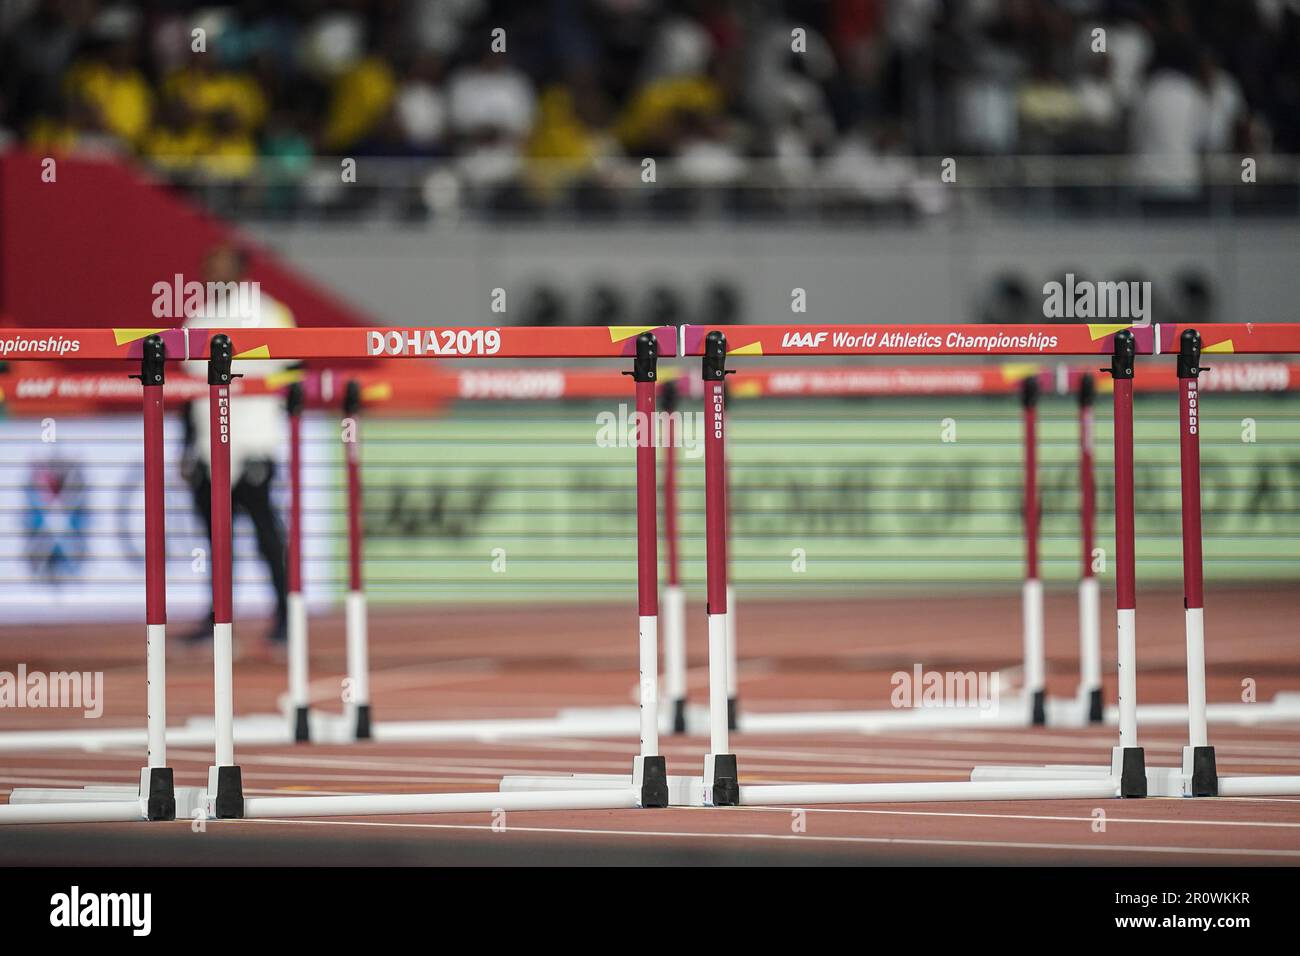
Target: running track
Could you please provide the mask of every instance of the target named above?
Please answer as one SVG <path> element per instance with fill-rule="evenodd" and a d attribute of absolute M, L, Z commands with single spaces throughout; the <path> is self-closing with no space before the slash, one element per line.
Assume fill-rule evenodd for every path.
<path fill-rule="evenodd" d="M 0 863 L 216 865 L 265 863 L 376 864 L 786 863 L 1300 865 L 1300 797 L 1222 800 L 1066 801 L 825 807 L 803 811 L 757 808 L 509 813 L 503 830 L 484 814 L 271 821 L 209 821 L 205 833 L 192 833 L 191 822 L 12 828 L 0 843 Z M 635 618 L 620 607 L 372 610 L 372 694 L 378 719 L 546 715 L 561 707 L 629 705 L 635 678 Z M 847 601 L 741 603 L 741 705 L 754 711 L 886 706 L 891 672 L 919 661 L 929 670 L 1013 668 L 1020 654 L 1019 596 L 968 593 L 937 599 L 915 595 Z M 636 741 L 547 739 L 518 744 L 402 744 L 239 748 L 237 756 L 249 795 L 494 790 L 503 773 L 629 772 Z M 983 763 L 1100 763 L 1109 753 L 1114 731 L 1047 728 L 897 734 L 734 737 L 744 782 L 960 780 Z M 1211 591 L 1207 601 L 1207 661 L 1211 701 L 1237 700 L 1243 678 L 1254 678 L 1262 701 L 1278 690 L 1300 690 L 1300 595 L 1281 588 Z M 0 628 L 0 670 L 104 670 L 107 707 L 96 727 L 141 725 L 144 708 L 142 628 Z M 1179 702 L 1183 677 L 1181 594 L 1157 591 L 1139 599 L 1139 701 Z M 128 750 L 96 753 L 0 753 L 0 800 L 14 787 L 135 782 L 142 755 Z M 1221 773 L 1300 773 L 1300 724 L 1259 728 L 1211 727 Z M 257 652 L 256 628 L 236 626 L 245 649 L 235 668 L 237 713 L 270 712 L 284 684 L 283 665 Z M 1049 683 L 1053 695 L 1072 695 L 1077 667 L 1073 594 L 1047 596 Z M 210 659 L 177 649 L 169 661 L 169 722 L 211 712 Z M 312 621 L 313 692 L 323 708 L 336 710 L 344 659 L 340 618 Z M 67 711 L 0 710 L 0 730 L 86 726 Z M 1141 733 L 1149 765 L 1177 764 L 1185 730 L 1161 726 Z M 206 749 L 171 747 L 168 756 L 180 785 L 200 785 L 212 756 Z M 699 774 L 704 738 L 662 738 L 671 773 Z M 690 688 L 701 702 L 706 682 L 702 608 L 691 607 Z"/>

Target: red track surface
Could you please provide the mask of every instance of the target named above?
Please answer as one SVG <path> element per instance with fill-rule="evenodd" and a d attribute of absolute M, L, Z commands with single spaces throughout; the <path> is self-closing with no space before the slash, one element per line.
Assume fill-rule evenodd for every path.
<path fill-rule="evenodd" d="M 500 833 L 485 814 L 209 823 L 205 834 L 192 834 L 190 823 L 10 828 L 0 832 L 0 863 L 340 863 L 825 862 L 1101 864 L 1300 864 L 1300 797 L 1225 800 L 1066 801 L 825 807 L 807 811 L 802 833 L 789 809 L 693 809 L 511 813 Z M 635 679 L 635 617 L 626 609 L 608 606 L 549 608 L 532 607 L 372 612 L 372 695 L 377 719 L 546 715 L 562 707 L 629 704 Z M 959 595 L 940 600 L 916 596 L 827 602 L 740 602 L 741 706 L 755 711 L 887 706 L 891 672 L 919 662 L 928 669 L 993 670 L 1015 666 L 1020 652 L 1018 597 Z M 404 744 L 238 748 L 248 794 L 495 790 L 502 773 L 629 772 L 636 741 L 551 739 L 516 744 Z M 872 735 L 735 736 L 743 782 L 962 780 L 976 763 L 1102 763 L 1115 731 L 1047 728 Z M 1257 680 L 1259 700 L 1300 686 L 1300 638 L 1295 590 L 1211 590 L 1206 599 L 1209 700 L 1237 700 L 1246 677 Z M 95 727 L 144 725 L 143 628 L 131 626 L 91 629 L 0 628 L 0 670 L 104 670 L 106 707 Z M 1179 702 L 1183 685 L 1181 597 L 1169 592 L 1139 596 L 1139 702 Z M 19 786 L 72 786 L 136 781 L 141 753 L 0 754 L 0 797 Z M 1221 773 L 1300 773 L 1300 724 L 1259 728 L 1211 726 Z M 1073 694 L 1077 644 L 1073 595 L 1047 597 L 1048 687 L 1055 696 Z M 251 623 L 241 629 L 248 652 L 236 664 L 236 712 L 269 713 L 284 685 L 284 666 L 252 653 L 257 632 Z M 211 661 L 176 651 L 169 663 L 169 723 L 211 712 Z M 336 709 L 344 658 L 341 620 L 331 618 L 311 623 L 313 693 L 326 709 Z M 0 710 L 0 729 L 88 725 L 66 711 Z M 172 748 L 168 755 L 179 785 L 202 785 L 211 756 L 209 748 Z M 671 773 L 699 774 L 707 740 L 663 737 Z M 1177 764 L 1185 728 L 1143 729 L 1149 765 Z M 691 692 L 701 702 L 706 683 L 702 608 L 690 609 Z M 1105 813 L 1105 831 L 1097 833 L 1097 809 Z"/>

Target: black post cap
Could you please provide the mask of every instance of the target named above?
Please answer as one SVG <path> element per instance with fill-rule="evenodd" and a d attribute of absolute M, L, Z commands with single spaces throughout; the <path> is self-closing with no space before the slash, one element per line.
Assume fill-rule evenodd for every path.
<path fill-rule="evenodd" d="M 644 332 L 636 337 L 636 351 L 633 365 L 632 376 L 635 382 L 655 382 L 657 377 L 657 362 L 659 355 L 659 345 L 657 337 L 652 332 Z"/>
<path fill-rule="evenodd" d="M 1114 337 L 1114 348 L 1111 367 L 1101 371 L 1108 371 L 1114 379 L 1132 379 L 1134 375 L 1134 368 L 1136 360 L 1136 338 L 1130 330 L 1125 329 L 1116 333 Z"/>
<path fill-rule="evenodd" d="M 716 330 L 708 333 L 705 338 L 702 376 L 705 381 L 718 381 L 725 380 L 725 376 L 730 373 L 725 368 L 727 349 L 727 343 L 725 334 Z"/>
<path fill-rule="evenodd" d="M 1095 380 L 1091 374 L 1085 373 L 1081 376 L 1078 391 L 1078 400 L 1080 407 L 1089 407 L 1093 405 L 1095 400 L 1096 392 Z"/>
<path fill-rule="evenodd" d="M 351 416 L 357 414 L 361 408 L 361 387 L 359 382 L 351 378 L 345 385 L 342 408 L 344 415 Z"/>
<path fill-rule="evenodd" d="M 143 386 L 163 386 L 165 379 L 165 367 L 166 353 L 165 344 L 161 336 L 154 334 L 147 337 L 142 343 L 141 366 L 141 374 L 130 377 L 139 379 Z"/>
<path fill-rule="evenodd" d="M 1180 345 L 1177 364 L 1177 374 L 1180 379 L 1197 378 L 1202 369 L 1200 362 L 1201 357 L 1202 341 L 1198 331 L 1194 329 L 1185 329 L 1180 336 Z"/>
<path fill-rule="evenodd" d="M 233 346 L 229 337 L 223 334 L 214 335 L 210 342 L 210 349 L 208 375 L 208 385 L 227 385 L 232 381 L 231 366 L 233 355 Z"/>
<path fill-rule="evenodd" d="M 1021 401 L 1024 408 L 1032 408 L 1037 405 L 1040 393 L 1040 385 L 1036 374 L 1024 378 L 1021 382 Z"/>

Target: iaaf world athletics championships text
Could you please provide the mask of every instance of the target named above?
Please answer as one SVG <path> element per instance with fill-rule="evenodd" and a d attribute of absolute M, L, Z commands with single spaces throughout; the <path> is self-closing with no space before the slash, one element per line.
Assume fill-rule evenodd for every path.
<path fill-rule="evenodd" d="M 870 331 L 856 334 L 847 332 L 787 332 L 782 339 L 782 348 L 813 348 L 828 343 L 834 349 L 887 349 L 984 351 L 991 352 L 1000 350 L 1041 351 L 1055 349 L 1059 343 L 1057 335 L 1039 332 L 983 334 L 973 334 L 953 330 L 944 335 L 920 332 L 892 331 L 888 332 Z"/>
<path fill-rule="evenodd" d="M 51 335 L 43 339 L 19 338 L 0 338 L 0 356 L 21 353 L 37 353 L 35 354 L 61 356 L 78 352 L 81 344 L 80 340 Z"/>

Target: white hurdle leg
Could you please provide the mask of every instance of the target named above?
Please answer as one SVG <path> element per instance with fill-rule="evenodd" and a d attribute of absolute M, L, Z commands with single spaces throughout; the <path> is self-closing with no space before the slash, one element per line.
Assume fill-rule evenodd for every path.
<path fill-rule="evenodd" d="M 294 591 L 287 594 L 287 643 L 289 691 L 290 704 L 293 714 L 295 739 L 301 741 L 309 739 L 308 721 L 309 705 L 307 638 L 307 624 L 305 603 L 302 593 Z"/>
<path fill-rule="evenodd" d="M 1026 701 L 1030 709 L 1029 719 L 1032 724 L 1045 724 L 1045 661 L 1043 615 L 1043 593 L 1041 581 L 1035 578 L 1025 580 L 1022 590 L 1023 652 L 1024 660 L 1024 685 Z"/>
<path fill-rule="evenodd" d="M 686 627 L 684 590 L 678 585 L 665 586 L 663 597 L 664 635 L 665 691 L 671 704 L 673 733 L 682 733 L 686 731 L 686 704 L 687 688 L 685 631 Z"/>
<path fill-rule="evenodd" d="M 216 623 L 214 627 L 214 711 L 215 729 L 214 738 L 216 767 L 224 767 L 234 765 L 233 698 L 233 629 L 230 623 Z"/>
<path fill-rule="evenodd" d="M 1078 694 L 1085 721 L 1092 723 L 1100 722 L 1103 718 L 1101 642 L 1100 613 L 1100 585 L 1095 577 L 1086 577 L 1080 580 L 1078 592 L 1079 608 L 1080 667 L 1080 682 Z"/>
<path fill-rule="evenodd" d="M 725 632 L 727 669 L 726 674 L 726 687 L 728 726 L 730 730 L 736 730 L 738 726 L 738 657 L 737 634 L 737 606 L 735 602 L 735 592 L 732 585 L 728 583 L 726 591 L 727 608 Z"/>
<path fill-rule="evenodd" d="M 726 613 L 708 615 L 709 718 L 710 736 L 710 747 L 705 759 L 704 778 L 705 799 L 712 805 L 716 802 L 713 795 L 714 786 L 721 778 L 731 778 L 735 768 L 735 760 L 730 751 L 727 694 Z"/>
<path fill-rule="evenodd" d="M 658 622 L 656 616 L 644 615 L 639 618 L 639 693 L 640 751 L 641 755 L 657 755 L 659 751 L 657 703 L 658 705 Z"/>
<path fill-rule="evenodd" d="M 368 677 L 368 622 L 366 598 L 363 591 L 350 591 L 345 599 L 347 673 L 350 681 L 350 711 L 354 718 L 348 722 L 355 728 L 356 739 L 366 739 L 371 736 L 370 715 L 370 697 Z"/>

